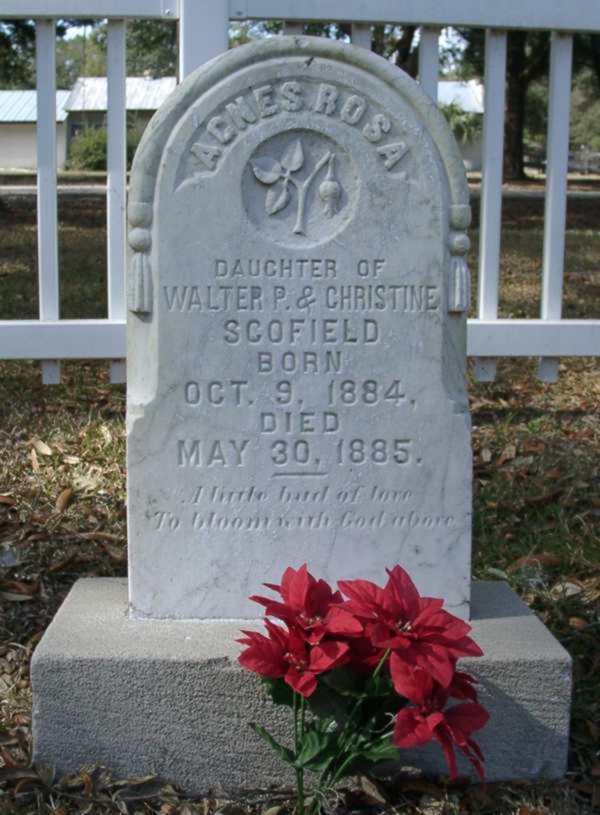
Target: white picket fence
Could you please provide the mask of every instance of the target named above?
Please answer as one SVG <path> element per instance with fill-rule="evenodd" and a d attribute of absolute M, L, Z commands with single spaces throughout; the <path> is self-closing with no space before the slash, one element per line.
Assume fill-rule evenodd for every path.
<path fill-rule="evenodd" d="M 0 19 L 27 18 L 36 19 L 37 45 L 38 134 L 38 236 L 39 320 L 0 321 L 0 359 L 41 359 L 44 383 L 60 382 L 60 359 L 110 359 L 112 381 L 125 380 L 125 205 L 126 201 L 125 28 L 127 19 L 152 18 L 177 20 L 179 27 L 179 62 L 181 78 L 227 48 L 230 20 L 285 19 L 287 33 L 300 33 L 304 21 L 352 22 L 352 42 L 370 48 L 370 26 L 377 22 L 420 25 L 419 74 L 423 89 L 435 98 L 439 63 L 439 36 L 442 25 L 459 25 L 486 28 L 485 60 L 484 171 L 481 198 L 478 316 L 468 323 L 468 354 L 476 358 L 476 374 L 481 381 L 494 379 L 497 357 L 540 357 L 539 376 L 545 381 L 555 381 L 561 356 L 600 356 L 600 320 L 561 320 L 565 246 L 569 119 L 573 31 L 600 32 L 600 2 L 594 0 L 421 0 L 192 0 L 0 0 Z M 108 318 L 99 320 L 60 320 L 57 242 L 57 215 L 55 95 L 55 22 L 60 18 L 108 19 L 108 181 L 107 185 L 108 267 Z M 507 28 L 551 30 L 552 34 L 550 72 L 544 242 L 542 265 L 542 302 L 540 319 L 498 319 L 502 191 L 501 187 L 504 122 Z"/>

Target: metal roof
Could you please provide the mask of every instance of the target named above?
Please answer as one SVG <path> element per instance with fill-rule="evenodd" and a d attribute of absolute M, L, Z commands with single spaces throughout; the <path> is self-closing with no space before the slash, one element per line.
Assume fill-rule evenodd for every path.
<path fill-rule="evenodd" d="M 37 92 L 33 90 L 0 90 L 0 123 L 16 123 L 37 122 Z M 56 94 L 56 122 L 64 122 L 67 116 L 65 104 L 70 94 L 70 91 L 59 90 Z"/>
<path fill-rule="evenodd" d="M 176 87 L 176 77 L 169 77 L 156 79 L 143 77 L 127 77 L 126 82 L 126 106 L 128 110 L 145 110 L 156 111 Z M 105 77 L 79 77 L 72 90 L 66 105 L 66 111 L 107 111 L 107 82 Z"/>
<path fill-rule="evenodd" d="M 79 77 L 71 91 L 59 90 L 56 94 L 57 122 L 63 122 L 70 111 L 107 111 L 107 88 L 106 77 Z M 170 77 L 155 79 L 143 77 L 127 77 L 126 82 L 127 110 L 157 110 L 176 87 L 176 77 Z M 439 81 L 438 86 L 438 103 L 443 104 L 456 104 L 465 112 L 483 113 L 483 85 L 475 79 L 467 82 L 451 81 Z M 35 90 L 0 90 L 0 122 L 37 122 L 37 94 Z"/>
<path fill-rule="evenodd" d="M 453 81 L 446 80 L 438 82 L 438 104 L 445 105 L 456 104 L 463 112 L 483 114 L 484 110 L 484 101 L 483 86 L 478 80 L 460 81 Z"/>

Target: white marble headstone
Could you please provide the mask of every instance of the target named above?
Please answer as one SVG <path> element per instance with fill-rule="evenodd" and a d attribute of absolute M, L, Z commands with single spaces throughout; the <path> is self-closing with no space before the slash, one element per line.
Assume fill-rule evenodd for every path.
<path fill-rule="evenodd" d="M 152 618 L 240 618 L 258 615 L 248 598 L 265 581 L 276 581 L 286 566 L 307 563 L 315 574 L 331 579 L 360 577 L 383 581 L 386 566 L 404 565 L 424 593 L 444 597 L 457 614 L 469 616 L 471 497 L 470 427 L 465 386 L 465 340 L 468 279 L 464 256 L 467 250 L 468 194 L 460 155 L 443 118 L 417 85 L 397 68 L 364 50 L 319 39 L 287 37 L 241 47 L 213 61 L 185 80 L 151 122 L 135 159 L 129 207 L 128 330 L 128 491 L 131 613 Z"/>

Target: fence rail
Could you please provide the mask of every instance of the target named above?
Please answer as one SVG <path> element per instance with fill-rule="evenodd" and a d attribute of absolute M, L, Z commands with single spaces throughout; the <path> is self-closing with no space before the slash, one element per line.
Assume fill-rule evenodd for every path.
<path fill-rule="evenodd" d="M 203 16 L 215 11 L 222 19 L 243 20 L 283 19 L 293 21 L 317 21 L 406 24 L 443 26 L 452 25 L 485 28 L 552 30 L 569 32 L 600 30 L 600 5 L 594 0 L 505 0 L 495 3 L 477 0 L 356 0 L 267 0 L 1 0 L 0 15 L 2 19 L 14 18 L 73 17 L 81 19 L 122 18 L 145 18 L 182 19 L 199 7 Z"/>
<path fill-rule="evenodd" d="M 539 377 L 546 381 L 555 381 L 561 356 L 600 356 L 600 320 L 561 320 L 566 216 L 569 121 L 573 31 L 600 32 L 600 3 L 587 0 L 504 0 L 500 3 L 483 3 L 479 0 L 302 0 L 141 0 L 0 0 L 0 20 L 15 18 L 36 19 L 38 115 L 38 233 L 39 320 L 0 321 L 0 359 L 41 359 L 43 382 L 60 382 L 60 359 L 111 359 L 111 381 L 125 380 L 125 219 L 126 185 L 125 32 L 127 19 L 151 18 L 177 21 L 179 28 L 179 72 L 181 78 L 227 48 L 230 20 L 284 19 L 286 33 L 301 33 L 304 21 L 352 22 L 352 42 L 363 47 L 371 48 L 371 23 L 385 23 L 420 25 L 419 78 L 425 92 L 435 99 L 439 72 L 439 38 L 442 25 L 486 27 L 485 56 L 484 170 L 481 198 L 481 233 L 479 263 L 478 317 L 468 322 L 468 354 L 476 358 L 476 376 L 484 381 L 494 379 L 497 357 L 540 356 Z M 103 320 L 60 320 L 57 239 L 56 131 L 54 98 L 56 90 L 55 21 L 67 17 L 108 20 L 108 151 L 107 164 L 108 318 Z M 542 303 L 540 319 L 497 319 L 500 266 L 504 108 L 507 44 L 506 29 L 551 30 L 547 173 L 542 281 Z"/>

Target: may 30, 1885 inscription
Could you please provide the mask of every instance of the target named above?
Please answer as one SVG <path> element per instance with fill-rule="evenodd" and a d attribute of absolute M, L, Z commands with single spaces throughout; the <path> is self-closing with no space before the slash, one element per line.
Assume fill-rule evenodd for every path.
<path fill-rule="evenodd" d="M 361 50 L 310 38 L 277 38 L 216 59 L 185 81 L 149 127 L 135 161 L 129 209 L 128 441 L 130 588 L 131 613 L 138 617 L 229 618 L 253 616 L 247 597 L 266 579 L 276 581 L 285 566 L 308 562 L 312 571 L 325 577 L 364 577 L 382 581 L 385 567 L 401 562 L 424 592 L 445 598 L 457 614 L 469 615 L 471 485 L 470 430 L 464 380 L 468 277 L 464 260 L 469 211 L 462 164 L 442 117 L 416 86 L 396 68 Z"/>

